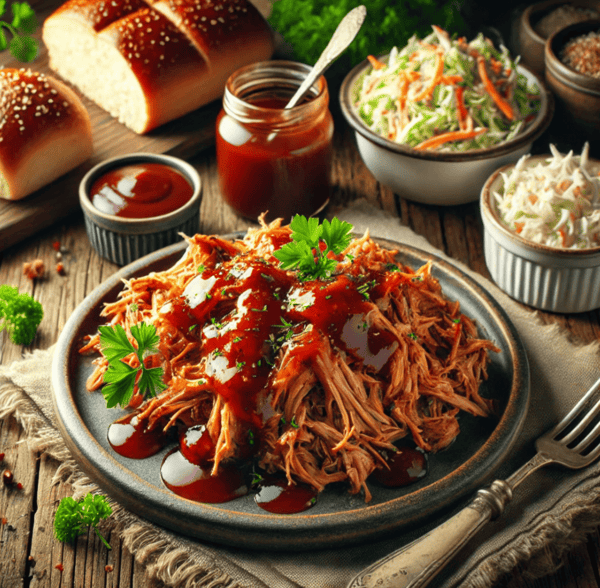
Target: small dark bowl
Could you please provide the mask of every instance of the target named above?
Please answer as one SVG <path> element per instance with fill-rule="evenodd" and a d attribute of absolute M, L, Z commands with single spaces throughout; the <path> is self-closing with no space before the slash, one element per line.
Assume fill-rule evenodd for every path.
<path fill-rule="evenodd" d="M 515 52 L 521 56 L 521 63 L 527 66 L 540 75 L 544 75 L 545 65 L 545 45 L 547 38 L 542 36 L 537 32 L 536 27 L 540 20 L 560 6 L 569 5 L 580 8 L 596 9 L 600 14 L 600 0 L 546 0 L 526 7 L 521 14 L 517 25 L 516 44 Z"/>
<path fill-rule="evenodd" d="M 563 63 L 560 57 L 561 52 L 566 43 L 572 39 L 588 33 L 600 31 L 600 20 L 591 20 L 570 25 L 556 32 L 546 40 L 545 51 L 545 60 L 546 64 L 545 79 L 548 87 L 554 93 L 556 100 L 556 120 L 565 129 L 575 129 L 581 140 L 597 140 L 600 129 L 600 78 L 580 73 Z"/>
<path fill-rule="evenodd" d="M 86 174 L 80 183 L 79 192 L 80 203 L 84 213 L 87 235 L 92 245 L 99 255 L 118 265 L 126 265 L 144 256 L 181 240 L 181 234 L 193 235 L 199 231 L 199 212 L 202 195 L 202 185 L 200 176 L 193 166 L 182 160 L 172 156 L 148 153 L 134 153 L 112 158 L 97 165 Z M 171 167 L 183 174 L 192 185 L 193 194 L 190 200 L 175 211 L 163 215 L 146 218 L 126 218 L 105 213 L 95 207 L 89 197 L 90 190 L 95 180 L 112 169 L 135 163 L 160 163 Z"/>

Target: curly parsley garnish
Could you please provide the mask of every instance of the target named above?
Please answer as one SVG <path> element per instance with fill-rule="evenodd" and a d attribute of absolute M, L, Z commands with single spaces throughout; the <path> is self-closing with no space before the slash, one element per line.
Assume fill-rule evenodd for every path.
<path fill-rule="evenodd" d="M 108 409 L 118 404 L 122 407 L 126 407 L 131 400 L 136 383 L 140 394 L 154 396 L 166 387 L 162 380 L 163 369 L 159 367 L 153 368 L 147 368 L 144 363 L 145 356 L 156 352 L 159 339 L 154 326 L 143 322 L 131 326 L 131 334 L 137 343 L 137 350 L 131 343 L 125 331 L 121 325 L 99 327 L 101 350 L 108 362 L 108 368 L 104 375 L 103 381 L 107 384 L 102 390 Z M 122 360 L 134 353 L 139 361 L 139 367 L 132 367 Z"/>
<path fill-rule="evenodd" d="M 112 509 L 108 503 L 105 496 L 88 493 L 85 497 L 77 501 L 71 497 L 66 497 L 61 500 L 55 514 L 54 523 L 54 532 L 55 536 L 59 541 L 66 542 L 74 541 L 80 535 L 86 533 L 88 527 L 92 527 L 107 548 L 111 549 L 110 545 L 97 529 L 97 525 L 99 521 L 108 517 L 112 514 Z"/>
<path fill-rule="evenodd" d="M 330 277 L 339 262 L 327 256 L 331 252 L 337 256 L 350 245 L 352 225 L 335 217 L 331 222 L 325 219 L 321 225 L 316 217 L 307 219 L 304 215 L 295 215 L 290 224 L 292 241 L 286 244 L 273 254 L 280 261 L 281 269 L 297 269 L 299 280 L 311 280 Z"/>

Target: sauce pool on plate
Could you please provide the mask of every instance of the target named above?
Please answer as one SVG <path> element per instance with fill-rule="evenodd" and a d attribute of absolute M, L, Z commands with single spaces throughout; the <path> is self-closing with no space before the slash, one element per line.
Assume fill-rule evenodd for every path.
<path fill-rule="evenodd" d="M 90 192 L 90 199 L 95 208 L 104 213 L 125 218 L 148 218 L 161 216 L 177 210 L 187 203 L 192 197 L 194 192 L 193 187 L 184 174 L 172 167 L 161 163 L 148 162 L 133 164 L 113 169 L 98 178 L 92 185 Z"/>

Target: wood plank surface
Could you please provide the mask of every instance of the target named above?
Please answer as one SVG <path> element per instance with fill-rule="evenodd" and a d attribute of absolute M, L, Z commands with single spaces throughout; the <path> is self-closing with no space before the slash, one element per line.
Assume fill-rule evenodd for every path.
<path fill-rule="evenodd" d="M 22 488 L 0 486 L 0 588 L 163 588 L 163 584 L 114 537 L 107 537 L 113 547 L 109 552 L 93 532 L 81 536 L 73 546 L 60 543 L 52 537 L 53 517 L 60 498 L 71 494 L 71 486 L 55 477 L 60 464 L 44 455 L 30 451 L 23 430 L 11 417 L 0 422 L 0 453 L 5 453 L 0 470 L 11 469 Z M 76 198 L 77 185 L 85 166 L 21 203 L 0 203 L 0 284 L 10 284 L 34 295 L 44 305 L 45 315 L 32 346 L 26 349 L 13 345 L 4 334 L 0 334 L 0 363 L 7 366 L 31 349 L 46 349 L 55 343 L 69 316 L 88 294 L 117 270 L 117 266 L 99 257 L 90 246 Z M 441 250 L 489 278 L 483 255 L 482 226 L 477 203 L 447 208 L 419 205 L 405 200 L 378 184 L 362 163 L 351 132 L 337 113 L 333 169 L 334 191 L 330 207 L 344 206 L 361 197 L 394 216 Z M 211 124 L 220 105 L 213 105 L 145 137 L 141 138 L 119 126 L 88 102 L 95 126 L 96 156 L 103 158 L 123 152 L 144 150 L 175 153 L 189 160 L 199 172 L 204 182 L 204 194 L 200 212 L 200 230 L 205 233 L 220 234 L 246 229 L 254 223 L 237 216 L 222 202 L 219 191 Z M 529 579 L 520 566 L 498 582 L 494 588 L 600 588 L 600 529 L 596 531 L 588 540 L 571 551 L 560 569 L 538 580 Z M 600 340 L 600 310 L 578 315 L 537 314 L 545 323 L 558 323 L 562 331 L 583 342 Z M 40 258 L 48 267 L 45 279 L 32 281 L 23 276 L 22 263 Z M 58 240 L 64 248 L 65 275 L 54 272 L 55 254 L 52 244 Z M 58 0 L 40 0 L 34 4 L 37 12 L 47 13 Z"/>
<path fill-rule="evenodd" d="M 16 201 L 0 199 L 0 251 L 30 236 L 79 209 L 78 185 L 81 179 L 90 168 L 108 158 L 134 152 L 143 152 L 169 154 L 187 159 L 214 142 L 214 121 L 221 107 L 220 101 L 213 102 L 185 116 L 170 122 L 144 135 L 139 135 L 130 130 L 82 95 L 75 87 L 71 86 L 81 98 L 91 117 L 94 150 L 90 159 L 71 172 L 23 199 Z M 60 78 L 49 69 L 47 50 L 41 41 L 41 22 L 62 2 L 58 0 L 32 0 L 32 4 L 40 24 L 35 36 L 40 42 L 39 56 L 28 65 L 17 61 L 6 51 L 0 55 L 2 67 L 24 67 Z"/>
<path fill-rule="evenodd" d="M 69 485 L 53 479 L 59 464 L 43 455 L 33 454 L 28 450 L 22 430 L 11 418 L 0 423 L 0 451 L 6 454 L 0 469 L 11 468 L 23 486 L 23 490 L 0 488 L 0 588 L 97 588 L 162 588 L 163 582 L 149 575 L 147 567 L 134 561 L 132 554 L 114 537 L 108 537 L 113 547 L 109 552 L 93 533 L 82 536 L 74 546 L 61 544 L 52 537 L 53 515 L 60 499 L 71 492 Z M 33 294 L 43 303 L 46 313 L 32 347 L 45 349 L 56 341 L 69 316 L 86 295 L 119 268 L 100 258 L 90 247 L 81 216 L 74 215 L 39 232 L 32 238 L 0 254 L 0 283 L 9 283 Z M 360 196 L 395 216 L 449 255 L 466 263 L 473 269 L 487 276 L 482 247 L 482 228 L 477 203 L 448 208 L 423 206 L 403 200 L 377 183 L 362 163 L 355 147 L 352 133 L 337 119 L 334 167 L 334 194 L 330 207 L 344 206 Z M 527 578 L 520 567 L 497 583 L 496 588 L 544 588 L 557 587 L 600 588 L 600 542 L 598 530 L 587 542 L 571 551 L 562 569 L 536 581 Z M 253 223 L 238 217 L 223 203 L 219 192 L 214 150 L 211 146 L 190 160 L 205 181 L 205 193 L 200 212 L 201 232 L 221 234 L 245 229 Z M 582 341 L 589 342 L 600 338 L 600 311 L 568 316 L 538 313 L 548 323 L 557 322 L 565 332 Z M 22 263 L 37 258 L 43 259 L 49 269 L 46 279 L 32 282 L 22 275 Z M 0 334 L 0 360 L 4 365 L 19 359 L 24 350 L 12 344 Z M 64 257 L 66 272 L 62 277 L 52 271 L 55 253 L 51 246 L 54 241 L 60 241 L 67 251 Z"/>

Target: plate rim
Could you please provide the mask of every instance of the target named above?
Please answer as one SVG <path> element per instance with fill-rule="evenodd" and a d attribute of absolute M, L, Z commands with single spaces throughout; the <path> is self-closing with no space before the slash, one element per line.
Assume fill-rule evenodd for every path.
<path fill-rule="evenodd" d="M 275 515 L 265 512 L 249 513 L 229 512 L 220 505 L 200 504 L 177 496 L 165 488 L 159 488 L 129 470 L 106 451 L 92 434 L 76 408 L 74 394 L 69 385 L 69 369 L 77 343 L 76 335 L 88 315 L 88 310 L 100 304 L 105 296 L 126 278 L 185 251 L 188 243 L 184 240 L 145 256 L 117 271 L 89 293 L 68 318 L 56 345 L 52 366 L 52 397 L 58 428 L 68 448 L 83 472 L 113 499 L 145 519 L 184 536 L 234 547 L 291 551 L 355 544 L 382 537 L 423 519 L 416 507 L 420 499 L 439 494 L 444 498 L 429 516 L 433 516 L 455 504 L 469 492 L 474 492 L 498 469 L 514 445 L 523 427 L 530 399 L 529 364 L 524 345 L 514 325 L 504 310 L 485 288 L 456 266 L 434 254 L 407 244 L 381 238 L 373 238 L 382 246 L 433 260 L 433 269 L 459 279 L 486 308 L 502 332 L 508 344 L 514 373 L 504 412 L 490 435 L 479 449 L 452 473 L 413 492 L 385 502 L 333 513 Z M 200 514 L 191 520 L 186 519 L 186 505 L 199 510 Z M 223 235 L 224 239 L 240 238 L 244 233 L 237 232 Z M 412 514 L 398 521 L 398 511 L 403 508 Z M 475 466 L 478 461 L 490 465 L 477 474 Z M 456 494 L 453 487 L 458 479 L 462 486 Z M 121 482 L 124 475 L 131 484 L 124 488 Z M 168 510 L 164 504 L 176 504 L 175 511 Z M 322 521 L 326 521 L 328 531 L 323 532 Z"/>

